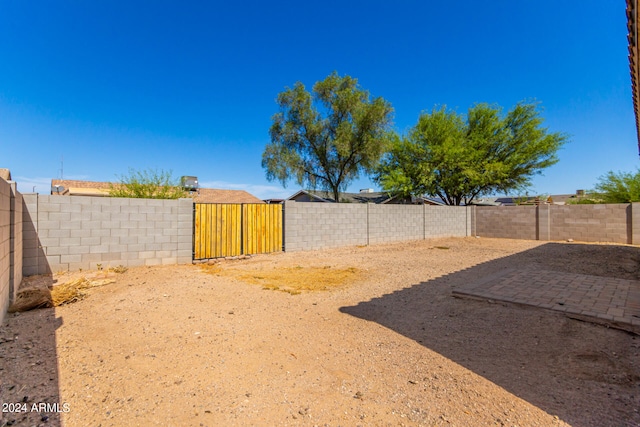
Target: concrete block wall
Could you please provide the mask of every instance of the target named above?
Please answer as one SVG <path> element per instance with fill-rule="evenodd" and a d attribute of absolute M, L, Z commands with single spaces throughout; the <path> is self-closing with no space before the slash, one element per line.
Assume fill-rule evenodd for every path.
<path fill-rule="evenodd" d="M 309 250 L 332 247 L 368 244 L 367 237 L 367 205 L 361 204 L 326 203 L 298 202 L 286 201 L 284 207 L 284 230 L 285 251 Z"/>
<path fill-rule="evenodd" d="M 558 241 L 570 239 L 585 242 L 606 242 L 626 244 L 640 244 L 640 203 L 627 204 L 564 205 L 517 206 L 489 207 L 476 206 L 476 232 L 477 236 L 550 241 Z"/>
<path fill-rule="evenodd" d="M 42 248 L 38 237 L 37 230 L 38 225 L 37 218 L 38 194 L 33 193 L 23 194 L 22 201 L 22 227 L 23 249 L 23 275 L 27 276 L 39 274 L 39 262 L 43 255 Z"/>
<path fill-rule="evenodd" d="M 631 215 L 630 213 L 631 221 L 631 243 L 640 244 L 640 203 L 632 203 L 631 206 Z"/>
<path fill-rule="evenodd" d="M 387 242 L 413 240 L 443 236 L 467 236 L 472 232 L 471 208 L 463 207 L 437 207 L 422 205 L 391 205 L 328 203 L 312 203 L 287 201 L 285 205 L 284 215 L 285 231 L 284 239 L 286 251 L 308 250 L 344 246 L 373 244 Z"/>
<path fill-rule="evenodd" d="M 23 277 L 23 197 L 21 193 L 17 191 L 17 184 L 11 181 L 10 210 L 10 297 L 12 302 L 15 298 L 19 287 Z"/>
<path fill-rule="evenodd" d="M 166 200 L 63 196 L 24 195 L 24 275 L 51 273 L 64 270 L 97 269 L 99 264 L 103 267 L 153 265 L 188 263 L 192 261 L 193 199 Z"/>
<path fill-rule="evenodd" d="M 475 235 L 483 237 L 496 238 L 504 238 L 534 240 L 538 240 L 537 226 L 538 216 L 537 206 L 475 206 Z"/>
<path fill-rule="evenodd" d="M 10 207 L 11 205 L 11 188 L 8 182 L 0 178 L 0 321 L 2 321 L 10 303 L 11 298 L 10 291 L 10 239 L 11 217 Z"/>
<path fill-rule="evenodd" d="M 425 222 L 424 209 L 422 205 L 381 205 L 370 204 L 366 205 L 368 212 L 368 222 L 369 244 L 373 244 L 386 242 L 424 239 L 424 224 Z"/>
<path fill-rule="evenodd" d="M 576 241 L 592 242 L 640 243 L 637 239 L 633 242 L 631 233 L 632 227 L 631 204 L 600 204 L 596 205 L 549 205 L 550 215 L 550 240 L 561 240 L 572 239 Z M 640 208 L 639 204 L 634 204 L 636 208 Z"/>
<path fill-rule="evenodd" d="M 473 207 L 457 206 L 434 206 L 424 205 L 425 225 L 425 238 L 445 237 L 456 236 L 467 236 L 472 235 L 473 231 Z"/>

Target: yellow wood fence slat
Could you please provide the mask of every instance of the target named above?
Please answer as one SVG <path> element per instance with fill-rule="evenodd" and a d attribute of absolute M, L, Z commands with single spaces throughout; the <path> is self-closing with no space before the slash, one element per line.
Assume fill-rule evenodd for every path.
<path fill-rule="evenodd" d="M 256 254 L 282 251 L 283 218 L 282 205 L 276 204 L 211 204 L 197 203 L 194 208 L 195 212 L 194 223 L 194 259 L 205 259 L 239 255 L 244 254 Z"/>

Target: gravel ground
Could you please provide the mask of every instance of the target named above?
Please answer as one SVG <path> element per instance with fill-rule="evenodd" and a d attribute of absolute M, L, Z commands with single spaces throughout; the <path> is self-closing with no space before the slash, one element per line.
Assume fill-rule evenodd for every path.
<path fill-rule="evenodd" d="M 499 239 L 452 238 L 306 252 L 272 254 L 221 262 L 207 268 L 197 265 L 133 268 L 121 274 L 109 273 L 116 283 L 91 289 L 88 298 L 73 304 L 9 315 L 0 329 L 0 375 L 3 409 L 1 425 L 127 426 L 313 425 L 326 426 L 640 426 L 640 337 L 625 332 L 567 318 L 559 313 L 451 297 L 451 288 L 506 268 L 536 268 L 638 280 L 640 248 L 627 246 L 548 243 Z M 324 269 L 327 275 L 339 273 L 340 281 L 299 291 L 274 271 L 308 276 L 307 282 L 315 284 Z M 78 273 L 39 280 L 60 283 L 78 277 Z M 279 287 L 262 281 L 279 280 Z"/>

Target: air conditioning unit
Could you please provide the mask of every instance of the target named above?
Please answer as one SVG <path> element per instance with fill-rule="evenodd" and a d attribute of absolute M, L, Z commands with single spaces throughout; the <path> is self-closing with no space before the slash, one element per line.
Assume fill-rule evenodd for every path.
<path fill-rule="evenodd" d="M 57 194 L 63 194 L 65 190 L 65 187 L 61 185 L 53 185 L 51 188 L 51 193 L 52 195 Z"/>
<path fill-rule="evenodd" d="M 181 185 L 184 190 L 189 191 L 197 191 L 198 187 L 198 181 L 197 177 L 193 176 L 182 176 L 181 179 Z"/>

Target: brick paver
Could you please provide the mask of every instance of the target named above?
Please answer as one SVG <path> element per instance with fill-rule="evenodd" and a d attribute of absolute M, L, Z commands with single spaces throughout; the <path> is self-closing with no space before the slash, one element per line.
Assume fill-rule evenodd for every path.
<path fill-rule="evenodd" d="M 474 282 L 457 287 L 453 291 L 454 295 L 502 301 L 533 306 L 566 313 L 570 315 L 588 318 L 640 334 L 640 281 L 586 275 L 544 270 L 522 269 L 505 269 Z"/>

